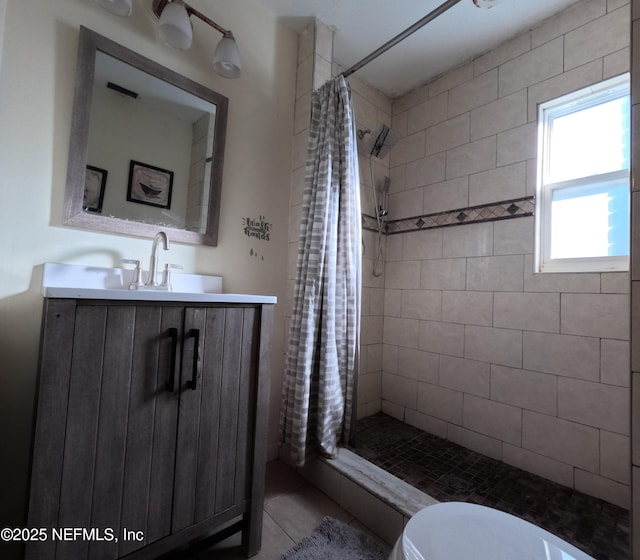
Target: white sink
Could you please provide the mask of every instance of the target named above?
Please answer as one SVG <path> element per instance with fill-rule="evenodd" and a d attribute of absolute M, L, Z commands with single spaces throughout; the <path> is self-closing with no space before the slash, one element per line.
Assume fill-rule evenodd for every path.
<path fill-rule="evenodd" d="M 175 273 L 171 274 L 172 291 L 140 290 L 128 290 L 133 277 L 133 270 L 52 263 L 44 263 L 43 296 L 50 298 L 96 299 L 143 301 L 218 302 L 223 303 L 261 303 L 276 304 L 277 298 L 273 296 L 242 294 L 222 294 L 222 277 L 216 276 Z"/>

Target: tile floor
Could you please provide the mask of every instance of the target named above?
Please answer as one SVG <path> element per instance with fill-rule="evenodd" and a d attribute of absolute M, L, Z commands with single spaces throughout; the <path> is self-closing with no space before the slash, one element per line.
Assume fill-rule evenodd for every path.
<path fill-rule="evenodd" d="M 261 551 L 251 559 L 260 560 L 276 560 L 279 556 L 316 529 L 323 517 L 330 516 L 350 524 L 362 531 L 368 531 L 353 516 L 309 483 L 296 472 L 280 461 L 272 461 L 267 466 L 262 545 Z M 192 557 L 198 560 L 245 560 L 240 545 L 240 533 Z"/>
<path fill-rule="evenodd" d="M 382 413 L 359 420 L 357 432 L 357 447 L 354 452 L 440 501 L 465 501 L 489 506 L 516 515 L 548 530 L 580 548 L 598 560 L 625 560 L 629 558 L 629 511 L 482 455 L 412 427 Z"/>

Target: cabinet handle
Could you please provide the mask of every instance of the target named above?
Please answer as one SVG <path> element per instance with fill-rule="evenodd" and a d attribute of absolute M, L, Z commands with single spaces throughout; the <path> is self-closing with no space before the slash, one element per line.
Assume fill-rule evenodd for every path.
<path fill-rule="evenodd" d="M 178 337 L 178 333 L 177 328 L 168 328 L 168 334 L 172 341 L 171 343 L 170 374 L 169 380 L 166 384 L 166 390 L 170 392 L 174 392 L 175 388 L 176 361 L 176 357 Z"/>
<path fill-rule="evenodd" d="M 192 367 L 192 380 L 186 385 L 193 390 L 196 390 L 197 377 L 198 371 L 199 343 L 200 339 L 200 329 L 191 329 L 189 333 L 190 336 L 194 337 L 194 345 Z"/>

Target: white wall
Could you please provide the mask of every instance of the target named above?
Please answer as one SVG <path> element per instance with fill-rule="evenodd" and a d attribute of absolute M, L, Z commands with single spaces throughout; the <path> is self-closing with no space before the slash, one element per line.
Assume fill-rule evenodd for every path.
<path fill-rule="evenodd" d="M 2 526 L 22 525 L 26 492 L 42 301 L 40 289 L 42 263 L 51 261 L 116 267 L 121 257 L 147 258 L 151 245 L 149 240 L 61 227 L 78 31 L 82 24 L 228 97 L 230 101 L 218 248 L 172 244 L 170 261 L 183 265 L 186 272 L 223 275 L 225 291 L 270 294 L 284 301 L 287 252 L 288 203 L 296 60 L 296 37 L 253 0 L 237 3 L 211 0 L 206 7 L 207 14 L 235 32 L 243 59 L 244 73 L 238 80 L 225 80 L 213 74 L 206 54 L 212 53 L 220 35 L 196 20 L 194 46 L 189 53 L 170 49 L 156 39 L 154 21 L 146 0 L 135 0 L 133 17 L 119 19 L 89 0 L 9 0 L 0 4 L 0 117 L 0 403 L 0 433 Z M 269 444 L 274 452 L 279 407 L 283 346 L 283 305 L 276 310 Z M 242 231 L 242 218 L 263 216 L 274 225 L 270 242 L 247 238 Z"/>

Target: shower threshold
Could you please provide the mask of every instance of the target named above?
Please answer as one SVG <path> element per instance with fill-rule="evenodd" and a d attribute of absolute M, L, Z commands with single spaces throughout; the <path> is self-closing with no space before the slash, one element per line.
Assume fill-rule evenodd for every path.
<path fill-rule="evenodd" d="M 621 560 L 630 558 L 629 531 L 629 512 L 625 509 L 485 456 L 423 431 L 380 413 L 357 421 L 356 448 L 350 449 L 363 460 L 370 463 L 417 489 L 434 501 L 464 501 L 492 507 L 525 519 L 572 543 L 598 560 Z"/>

